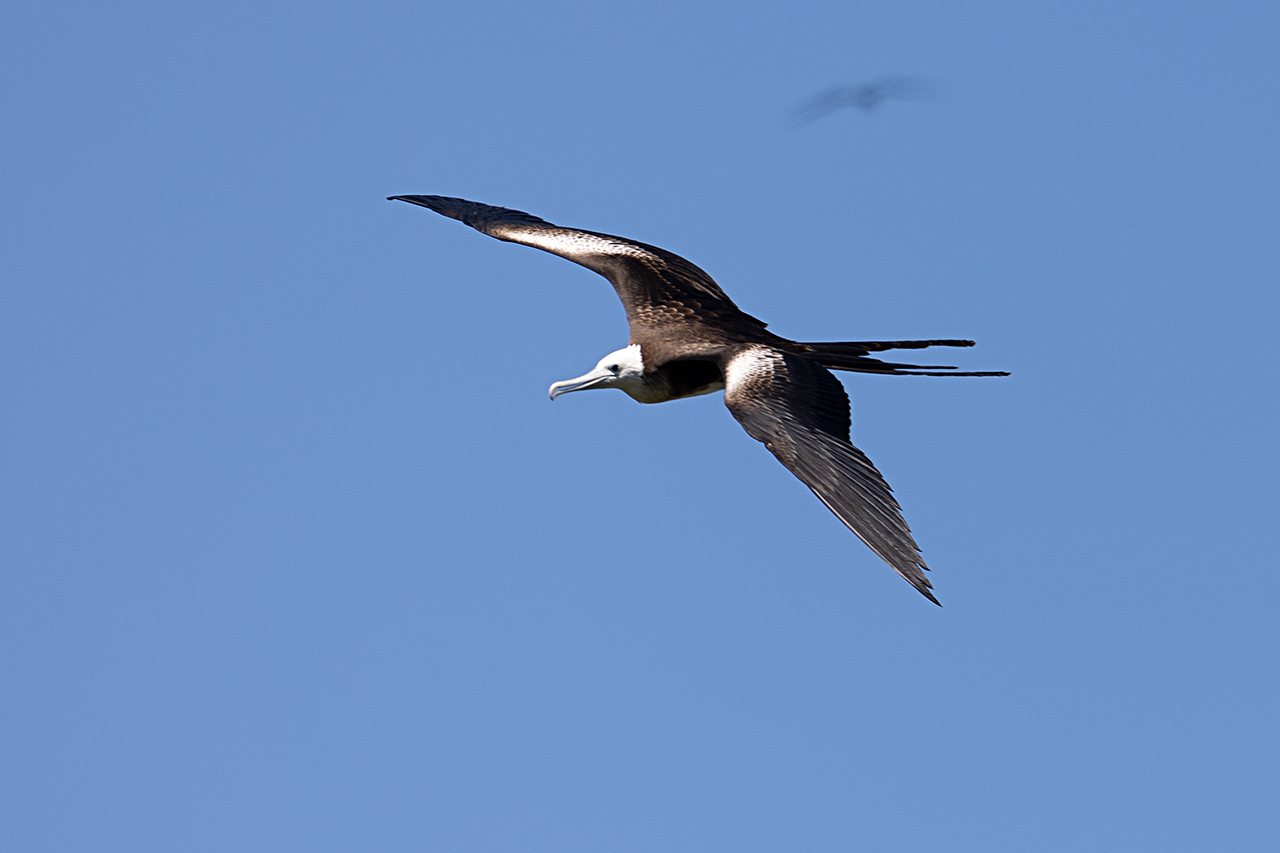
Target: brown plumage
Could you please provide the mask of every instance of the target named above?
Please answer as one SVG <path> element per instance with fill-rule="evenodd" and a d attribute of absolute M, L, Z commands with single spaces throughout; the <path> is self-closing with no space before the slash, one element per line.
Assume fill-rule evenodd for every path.
<path fill-rule="evenodd" d="M 967 376 L 1003 376 L 1005 372 L 958 372 L 950 366 L 898 364 L 871 357 L 870 352 L 938 346 L 966 347 L 974 344 L 967 340 L 852 342 L 796 342 L 771 333 L 764 322 L 740 310 L 708 274 L 682 257 L 647 244 L 600 233 L 559 227 L 523 212 L 443 196 L 409 195 L 390 197 L 423 206 L 501 240 L 532 246 L 561 256 L 599 273 L 612 283 L 624 307 L 630 328 L 629 347 L 603 359 L 592 374 L 552 386 L 552 394 L 595 387 L 618 387 L 642 402 L 658 402 L 725 389 L 725 404 L 748 433 L 761 442 L 881 558 L 935 604 L 924 561 L 887 483 L 867 457 L 849 442 L 850 410 L 845 388 L 827 369 L 898 375 Z"/>

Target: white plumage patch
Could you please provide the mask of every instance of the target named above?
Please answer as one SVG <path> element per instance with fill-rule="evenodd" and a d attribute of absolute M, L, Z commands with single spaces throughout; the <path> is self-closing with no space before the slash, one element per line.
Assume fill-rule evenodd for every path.
<path fill-rule="evenodd" d="M 772 378 L 776 364 L 783 363 L 783 353 L 768 347 L 758 346 L 741 352 L 728 362 L 725 369 L 726 388 L 728 393 L 732 394 L 737 390 L 761 381 L 768 381 Z"/>
<path fill-rule="evenodd" d="M 644 370 L 643 358 L 640 345 L 632 344 L 624 348 L 609 354 L 599 361 L 597 367 L 618 367 L 617 373 L 621 376 L 640 376 Z"/>
<path fill-rule="evenodd" d="M 571 259 L 605 255 L 626 256 L 641 258 L 653 258 L 653 254 L 627 243 L 572 229 L 553 227 L 532 227 L 506 225 L 500 227 L 502 238 L 547 251 Z"/>

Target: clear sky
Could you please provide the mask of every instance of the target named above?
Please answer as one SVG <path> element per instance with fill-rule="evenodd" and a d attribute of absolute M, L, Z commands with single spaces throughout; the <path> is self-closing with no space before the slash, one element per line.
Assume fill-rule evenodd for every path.
<path fill-rule="evenodd" d="M 0 12 L 0 497 L 0 848 L 16 851 L 868 851 L 1276 850 L 1280 644 L 1273 602 L 1280 413 L 1271 358 L 1280 302 L 1280 7 L 1273 2 L 879 3 L 73 3 L 11 1 Z M 856 440 L 891 482 L 929 562 L 943 610 L 930 605 L 854 538 L 711 397 L 642 407 L 615 390 L 547 400 L 550 383 L 581 374 L 627 339 L 621 308 L 604 280 L 557 257 L 495 241 L 388 194 L 453 194 L 667 247 L 707 269 L 742 308 L 801 340 L 973 337 L 976 349 L 944 352 L 943 363 L 1014 371 L 1007 380 L 847 376 Z M 932 80 L 937 97 L 795 124 L 791 110 L 819 90 L 886 74 Z"/>

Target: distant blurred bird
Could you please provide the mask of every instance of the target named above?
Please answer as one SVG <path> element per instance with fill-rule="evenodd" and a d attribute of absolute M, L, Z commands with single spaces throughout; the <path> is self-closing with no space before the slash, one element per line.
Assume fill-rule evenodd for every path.
<path fill-rule="evenodd" d="M 496 239 L 526 245 L 564 257 L 604 276 L 614 287 L 623 304 L 630 327 L 630 345 L 604 357 L 590 373 L 551 385 L 550 398 L 579 390 L 617 388 L 642 403 L 655 403 L 725 391 L 724 403 L 750 436 L 761 442 L 851 530 L 926 598 L 938 604 L 924 571 L 928 569 L 887 483 L 870 460 L 850 442 L 850 402 L 842 385 L 828 370 L 894 375 L 959 376 L 1005 376 L 1004 372 L 956 372 L 955 367 L 885 362 L 868 354 L 890 350 L 973 346 L 973 341 L 952 339 L 856 342 L 797 342 L 768 332 L 765 323 L 739 309 L 707 273 L 680 256 L 644 243 L 590 231 L 560 227 L 524 212 L 434 194 L 392 196 L 452 218 Z M 615 513 L 612 508 L 586 523 L 607 525 L 621 536 L 661 536 L 671 524 L 696 527 L 697 519 L 673 519 L 659 507 L 629 505 L 624 499 Z M 606 461 L 611 453 L 638 453 L 661 459 L 661 442 L 627 448 L 602 435 L 598 443 L 583 450 Z M 506 342 L 517 360 L 537 351 L 539 330 L 532 328 L 517 340 Z M 755 504 L 762 519 L 770 515 L 772 500 L 762 495 Z"/>
<path fill-rule="evenodd" d="M 923 79 L 900 76 L 886 76 L 860 85 L 847 85 L 837 86 L 820 93 L 797 107 L 794 114 L 798 122 L 805 123 L 812 122 L 844 107 L 854 107 L 868 113 L 873 112 L 887 100 L 927 100 L 936 96 L 936 87 Z"/>

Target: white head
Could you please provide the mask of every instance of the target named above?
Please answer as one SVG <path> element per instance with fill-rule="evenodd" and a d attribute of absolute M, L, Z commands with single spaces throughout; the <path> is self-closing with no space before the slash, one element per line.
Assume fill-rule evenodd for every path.
<path fill-rule="evenodd" d="M 560 394 L 597 388 L 619 388 L 635 398 L 638 394 L 643 395 L 644 379 L 644 368 L 640 345 L 634 344 L 603 357 L 592 371 L 580 377 L 555 383 L 549 389 L 550 396 L 553 400 Z"/>

